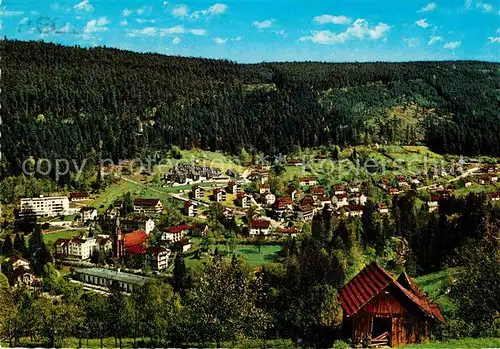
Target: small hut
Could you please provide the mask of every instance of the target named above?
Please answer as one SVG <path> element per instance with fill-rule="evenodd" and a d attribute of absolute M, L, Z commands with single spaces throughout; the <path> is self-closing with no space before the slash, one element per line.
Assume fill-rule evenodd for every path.
<path fill-rule="evenodd" d="M 356 344 L 361 344 L 366 347 L 387 345 L 394 347 L 409 344 L 424 342 L 429 339 L 430 331 L 430 325 L 435 322 L 444 323 L 444 319 L 438 306 L 430 301 L 423 292 L 406 273 L 402 273 L 397 280 L 376 262 L 372 262 L 344 286 L 338 293 L 343 310 L 343 331 L 346 338 L 350 339 Z"/>

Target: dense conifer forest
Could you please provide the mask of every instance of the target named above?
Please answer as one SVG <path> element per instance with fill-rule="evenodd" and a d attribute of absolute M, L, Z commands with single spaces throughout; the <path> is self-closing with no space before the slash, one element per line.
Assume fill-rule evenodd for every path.
<path fill-rule="evenodd" d="M 298 63 L 268 63 L 245 65 L 223 60 L 176 57 L 153 54 L 141 54 L 102 47 L 87 49 L 36 42 L 11 41 L 4 39 L 2 43 L 2 111 L 4 123 L 1 127 L 4 158 L 0 164 L 0 175 L 18 174 L 25 158 L 63 158 L 81 160 L 95 154 L 115 159 L 132 158 L 177 145 L 183 148 L 197 147 L 236 153 L 243 147 L 271 155 L 288 152 L 297 147 L 385 143 L 424 144 L 441 153 L 500 155 L 500 64 L 481 62 L 354 63 L 336 64 L 308 62 Z"/>

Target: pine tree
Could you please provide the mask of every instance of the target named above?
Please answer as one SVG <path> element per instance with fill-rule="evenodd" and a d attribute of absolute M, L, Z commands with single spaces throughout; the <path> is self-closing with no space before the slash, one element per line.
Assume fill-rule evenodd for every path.
<path fill-rule="evenodd" d="M 12 242 L 10 235 L 7 235 L 2 246 L 2 250 L 1 251 L 3 255 L 7 255 L 12 252 L 13 249 Z"/>
<path fill-rule="evenodd" d="M 333 160 L 340 160 L 340 152 L 341 154 L 339 146 L 334 146 L 331 156 Z"/>
<path fill-rule="evenodd" d="M 42 236 L 40 226 L 37 225 L 34 231 L 29 239 L 28 246 L 28 253 L 30 260 L 32 268 L 36 275 L 41 275 L 44 267 L 47 263 L 52 262 L 52 256 L 45 243 Z"/>
<path fill-rule="evenodd" d="M 187 279 L 187 269 L 185 264 L 184 259 L 179 252 L 176 256 L 174 263 L 173 278 L 172 283 L 173 281 L 173 289 L 181 295 L 181 297 L 184 297 L 186 289 Z"/>
<path fill-rule="evenodd" d="M 25 243 L 24 236 L 19 233 L 17 233 L 14 240 L 14 244 L 13 246 L 14 250 L 20 253 L 21 253 L 22 256 L 26 256 L 27 252 L 27 247 Z"/>

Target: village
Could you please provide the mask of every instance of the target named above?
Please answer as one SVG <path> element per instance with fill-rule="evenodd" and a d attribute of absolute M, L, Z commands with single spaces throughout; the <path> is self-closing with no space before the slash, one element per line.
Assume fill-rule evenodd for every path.
<path fill-rule="evenodd" d="M 75 282 L 80 282 L 80 276 L 87 268 L 104 273 L 114 279 L 116 275 L 107 271 L 126 270 L 133 275 L 149 276 L 170 270 L 176 254 L 188 255 L 194 246 L 199 259 L 203 237 L 214 230 L 209 221 L 215 209 L 217 222 L 236 231 L 240 244 L 259 245 L 272 243 L 277 247 L 288 239 L 299 237 L 307 228 L 316 213 L 323 212 L 347 219 L 360 218 L 368 204 L 379 216 L 389 214 L 393 197 L 411 190 L 416 191 L 429 212 L 436 212 L 440 199 L 453 196 L 457 191 L 486 186 L 497 187 L 498 169 L 496 165 L 480 164 L 451 165 L 417 174 L 401 175 L 389 173 L 363 180 L 344 181 L 329 185 L 321 175 L 316 176 L 306 169 L 301 172 L 308 176 L 295 176 L 278 189 L 276 183 L 277 177 L 269 163 L 247 166 L 241 174 L 236 170 L 201 165 L 195 160 L 171 167 L 162 176 L 163 188 L 171 188 L 166 202 L 157 197 L 131 197 L 131 206 L 127 211 L 123 197 L 117 198 L 107 207 L 94 207 L 92 203 L 98 195 L 85 192 L 73 192 L 66 196 L 52 196 L 21 199 L 18 214 L 19 219 L 35 218 L 47 228 L 47 238 L 58 229 L 69 231 L 71 236 L 57 238 L 53 243 L 53 253 L 58 265 L 79 269 L 79 273 L 74 273 Z M 179 223 L 168 226 L 159 224 L 164 214 L 173 210 L 183 217 Z M 284 165 L 285 169 L 304 169 L 306 165 L 302 160 L 288 159 Z M 90 289 L 100 289 L 104 279 L 85 278 L 83 282 Z M 19 281 L 34 279 L 25 263 Z M 490 202 L 500 201 L 500 191 L 489 191 Z M 326 155 L 317 154 L 312 161 L 325 161 Z M 128 291 L 133 283 L 122 286 Z M 70 215 L 73 220 L 63 218 Z"/>

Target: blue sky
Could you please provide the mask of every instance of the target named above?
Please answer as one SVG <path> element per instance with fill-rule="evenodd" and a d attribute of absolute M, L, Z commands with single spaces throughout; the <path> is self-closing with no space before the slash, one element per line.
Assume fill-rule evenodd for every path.
<path fill-rule="evenodd" d="M 192 1 L 88 0 L 0 0 L 1 36 L 23 40 L 42 40 L 70 45 L 93 46 L 101 45 L 142 52 L 157 52 L 162 54 L 232 59 L 239 62 L 283 61 L 388 61 L 470 59 L 500 61 L 500 0 L 394 0 L 390 1 L 368 0 L 321 1 L 251 0 Z"/>

